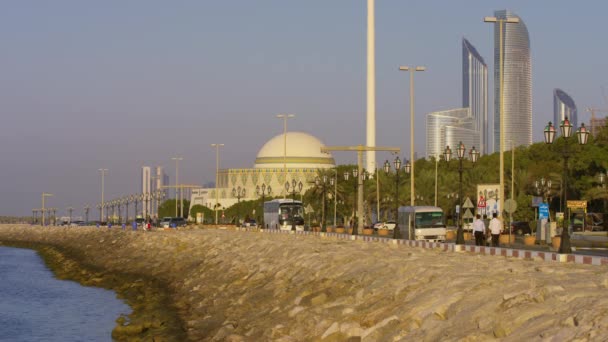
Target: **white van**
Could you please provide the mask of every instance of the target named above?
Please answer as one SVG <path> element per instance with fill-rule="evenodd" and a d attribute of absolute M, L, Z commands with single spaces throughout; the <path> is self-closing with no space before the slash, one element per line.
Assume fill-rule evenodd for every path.
<path fill-rule="evenodd" d="M 401 234 L 403 239 L 414 240 L 437 241 L 445 241 L 446 235 L 446 228 L 443 211 L 441 208 L 433 206 L 407 206 L 398 208 L 398 221 Z"/>

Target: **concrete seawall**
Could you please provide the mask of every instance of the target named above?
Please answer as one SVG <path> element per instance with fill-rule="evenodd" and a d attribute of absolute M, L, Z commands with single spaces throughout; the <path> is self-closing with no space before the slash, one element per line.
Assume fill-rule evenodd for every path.
<path fill-rule="evenodd" d="M 151 329 L 157 327 L 162 336 L 170 336 L 171 330 L 163 330 L 163 326 L 180 324 L 190 340 L 217 340 L 248 341 L 281 340 L 288 341 L 314 340 L 339 341 L 360 338 L 364 341 L 393 340 L 457 340 L 467 337 L 471 340 L 506 338 L 510 340 L 572 340 L 576 339 L 603 340 L 608 339 L 608 267 L 554 263 L 497 256 L 475 255 L 370 242 L 323 239 L 317 236 L 308 236 L 208 229 L 147 233 L 91 228 L 45 228 L 25 226 L 0 226 L 0 241 L 18 241 L 52 246 L 65 251 L 78 262 L 105 272 L 142 277 L 144 283 L 155 278 L 170 297 L 167 309 L 174 308 L 180 319 L 175 321 L 158 319 L 146 325 Z"/>

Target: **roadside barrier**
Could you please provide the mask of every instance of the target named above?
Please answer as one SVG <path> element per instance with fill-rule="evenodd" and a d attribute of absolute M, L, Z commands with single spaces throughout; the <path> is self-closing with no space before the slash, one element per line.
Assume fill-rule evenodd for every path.
<path fill-rule="evenodd" d="M 547 251 L 524 250 L 520 249 L 499 247 L 491 247 L 468 245 L 457 245 L 454 243 L 448 243 L 394 239 L 386 237 L 363 235 L 353 235 L 341 233 L 330 233 L 307 231 L 284 231 L 276 229 L 265 229 L 240 227 L 235 230 L 249 232 L 256 232 L 270 234 L 288 234 L 310 236 L 314 236 L 322 238 L 331 238 L 339 240 L 348 240 L 380 243 L 411 247 L 437 249 L 453 252 L 466 252 L 485 255 L 495 256 L 510 257 L 522 259 L 535 259 L 550 262 L 572 263 L 576 264 L 595 265 L 608 265 L 608 257 L 567 254 L 563 254 Z"/>

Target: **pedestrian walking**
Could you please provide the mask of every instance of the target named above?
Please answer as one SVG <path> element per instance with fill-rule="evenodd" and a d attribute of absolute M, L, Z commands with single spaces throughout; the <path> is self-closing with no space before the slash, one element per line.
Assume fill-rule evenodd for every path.
<path fill-rule="evenodd" d="M 481 215 L 477 214 L 475 219 L 473 223 L 473 233 L 474 231 L 475 242 L 476 246 L 483 246 L 485 245 L 485 241 L 484 236 L 486 228 L 484 223 L 481 219 Z"/>
<path fill-rule="evenodd" d="M 495 212 L 493 213 L 493 217 L 491 220 L 489 224 L 489 228 L 492 238 L 492 246 L 495 247 L 499 247 L 499 238 L 500 234 L 502 231 L 502 226 L 501 222 L 497 217 L 497 213 Z"/>

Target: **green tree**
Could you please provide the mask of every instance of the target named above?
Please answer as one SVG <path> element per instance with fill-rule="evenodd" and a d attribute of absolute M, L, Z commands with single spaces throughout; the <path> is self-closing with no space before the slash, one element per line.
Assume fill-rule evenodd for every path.
<path fill-rule="evenodd" d="M 180 199 L 177 200 L 177 216 L 175 211 L 176 205 L 176 199 L 167 199 L 159 205 L 158 214 L 159 218 L 168 217 L 174 217 L 179 216 L 180 212 Z M 190 202 L 187 200 L 183 200 L 184 210 L 183 208 L 184 218 L 188 217 Z"/>

